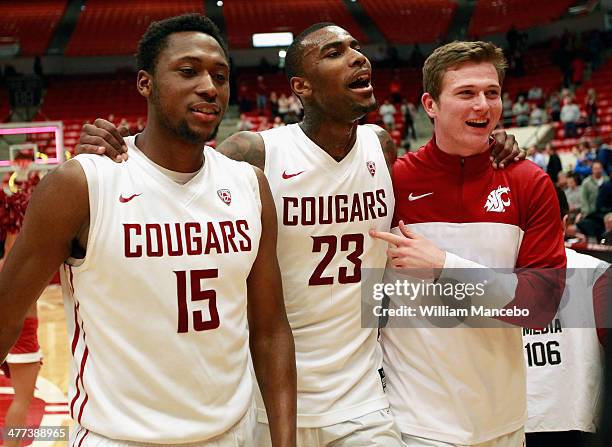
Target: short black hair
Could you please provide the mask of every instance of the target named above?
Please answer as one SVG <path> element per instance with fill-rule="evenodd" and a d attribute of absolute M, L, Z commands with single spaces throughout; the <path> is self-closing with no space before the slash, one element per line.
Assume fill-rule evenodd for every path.
<path fill-rule="evenodd" d="M 226 58 L 229 62 L 229 51 L 219 29 L 211 19 L 201 14 L 195 13 L 192 13 L 171 17 L 151 23 L 138 44 L 137 61 L 137 69 L 153 73 L 160 53 L 167 47 L 168 36 L 174 33 L 194 31 L 203 33 L 209 35 L 217 41 L 223 50 Z"/>
<path fill-rule="evenodd" d="M 303 61 L 303 53 L 305 48 L 303 44 L 306 37 L 314 32 L 326 27 L 335 26 L 339 26 L 331 22 L 320 22 L 310 26 L 298 34 L 287 49 L 285 60 L 285 74 L 289 80 L 293 77 L 302 75 L 303 67 L 302 63 Z"/>

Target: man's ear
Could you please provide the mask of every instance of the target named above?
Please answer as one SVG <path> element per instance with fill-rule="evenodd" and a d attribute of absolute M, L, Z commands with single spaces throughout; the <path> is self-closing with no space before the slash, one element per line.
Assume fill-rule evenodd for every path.
<path fill-rule="evenodd" d="M 434 99 L 430 93 L 424 92 L 421 98 L 421 102 L 425 111 L 429 117 L 429 118 L 433 120 L 437 114 L 437 105 Z"/>
<path fill-rule="evenodd" d="M 148 98 L 151 94 L 153 87 L 153 79 L 151 75 L 147 71 L 143 70 L 139 70 L 137 77 L 137 90 L 143 97 Z"/>
<path fill-rule="evenodd" d="M 291 89 L 299 98 L 311 96 L 312 92 L 311 85 L 307 79 L 300 77 L 295 76 L 290 79 L 290 85 Z"/>

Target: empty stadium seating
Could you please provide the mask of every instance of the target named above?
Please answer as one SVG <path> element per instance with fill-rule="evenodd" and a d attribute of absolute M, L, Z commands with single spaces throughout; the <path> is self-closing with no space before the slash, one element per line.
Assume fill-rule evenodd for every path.
<path fill-rule="evenodd" d="M 453 0 L 361 0 L 360 3 L 375 23 L 380 31 L 384 34 L 388 41 L 398 44 L 410 44 L 422 42 L 432 42 L 445 36 L 447 32 L 457 6 L 457 2 Z"/>
<path fill-rule="evenodd" d="M 469 36 L 474 37 L 509 31 L 513 25 L 518 29 L 523 29 L 547 23 L 560 18 L 576 0 L 478 0 L 471 19 L 468 31 Z"/>
<path fill-rule="evenodd" d="M 80 16 L 75 30 L 64 53 L 68 56 L 110 55 L 135 54 L 138 42 L 144 32 L 151 22 L 175 15 L 190 12 L 204 12 L 203 1 L 199 0 L 132 0 L 128 2 L 121 0 L 89 0 Z"/>
<path fill-rule="evenodd" d="M 13 37 L 19 41 L 21 49 L 20 54 L 26 56 L 43 55 L 56 28 L 65 10 L 66 1 L 59 0 L 30 0 L 26 1 L 0 1 L 0 37 Z"/>
<path fill-rule="evenodd" d="M 260 2 L 249 0 L 232 0 L 224 2 L 223 9 L 230 47 L 245 48 L 251 47 L 252 34 L 267 32 L 291 32 L 295 35 L 314 23 L 331 21 L 346 29 L 356 38 L 362 42 L 367 40 L 366 35 L 362 32 L 345 5 L 342 0 L 269 0 L 265 2 Z"/>

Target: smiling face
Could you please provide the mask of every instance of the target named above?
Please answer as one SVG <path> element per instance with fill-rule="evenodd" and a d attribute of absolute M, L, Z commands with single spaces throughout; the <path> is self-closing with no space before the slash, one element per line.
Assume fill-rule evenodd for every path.
<path fill-rule="evenodd" d="M 436 142 L 439 148 L 446 152 L 466 156 L 477 154 L 487 149 L 491 132 L 496 126 L 502 113 L 501 88 L 497 71 L 493 64 L 487 62 L 479 63 L 467 62 L 460 65 L 447 69 L 443 76 L 440 94 L 436 101 L 430 93 L 423 94 L 422 101 L 426 113 L 433 119 Z"/>
<path fill-rule="evenodd" d="M 291 79 L 292 88 L 305 104 L 311 104 L 328 114 L 342 120 L 353 121 L 360 118 L 377 107 L 371 83 L 371 64 L 362 52 L 359 42 L 355 39 L 345 30 L 336 26 L 327 26 L 309 34 L 303 42 L 302 74 Z"/>
<path fill-rule="evenodd" d="M 149 99 L 149 122 L 153 116 L 158 124 L 185 142 L 197 145 L 202 145 L 214 136 L 228 104 L 229 96 L 229 66 L 223 50 L 217 41 L 207 34 L 195 31 L 174 33 L 167 37 L 167 46 L 160 52 L 153 74 L 141 70 L 138 75 L 138 87 L 141 94 Z"/>

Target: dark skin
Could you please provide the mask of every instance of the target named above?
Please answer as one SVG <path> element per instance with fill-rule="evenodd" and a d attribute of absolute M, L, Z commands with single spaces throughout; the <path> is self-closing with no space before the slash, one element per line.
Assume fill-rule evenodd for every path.
<path fill-rule="evenodd" d="M 181 172 L 196 172 L 204 163 L 202 146 L 217 127 L 227 106 L 229 92 L 227 60 L 219 44 L 209 35 L 197 32 L 182 32 L 169 35 L 168 47 L 160 53 L 154 73 L 138 72 L 138 92 L 148 101 L 148 125 L 135 143 L 152 160 L 165 168 Z M 20 333 L 28 308 L 34 303 L 60 265 L 74 253 L 74 245 L 80 246 L 78 251 L 86 251 L 89 222 L 89 201 L 86 175 L 77 160 L 71 160 L 61 165 L 41 181 L 31 199 L 22 229 L 0 275 L 0 358 L 4 358 Z M 276 255 L 277 224 L 274 203 L 266 178 L 261 170 L 254 168 L 259 184 L 262 208 L 262 231 L 258 253 L 247 279 L 247 308 L 250 336 L 250 348 L 255 371 L 269 417 L 272 446 L 290 447 L 296 444 L 296 378 L 294 344 L 284 305 L 280 272 Z M 58 197 L 70 197 L 70 200 L 57 200 Z"/>
<path fill-rule="evenodd" d="M 370 63 L 362 53 L 358 42 L 342 28 L 331 26 L 312 33 L 304 43 L 303 76 L 293 77 L 290 81 L 292 90 L 301 100 L 304 107 L 304 118 L 300 126 L 307 136 L 337 161 L 343 160 L 355 143 L 358 120 L 377 106 L 372 93 L 353 91 L 346 85 L 359 73 L 369 77 L 371 73 Z M 84 124 L 77 153 L 105 154 L 119 162 L 127 159 L 127 148 L 122 139 L 129 134 L 125 128 L 117 129 L 112 123 L 98 118 L 93 125 Z M 265 161 L 265 148 L 262 138 L 254 132 L 238 132 L 219 144 L 218 150 L 233 159 L 247 162 L 263 170 Z M 512 162 L 524 159 L 527 154 L 519 149 L 513 136 L 502 131 L 494 133 L 496 143 L 492 151 L 493 167 L 503 167 Z M 378 134 L 389 168 L 397 157 L 397 150 L 388 132 L 378 126 L 370 125 Z"/>

